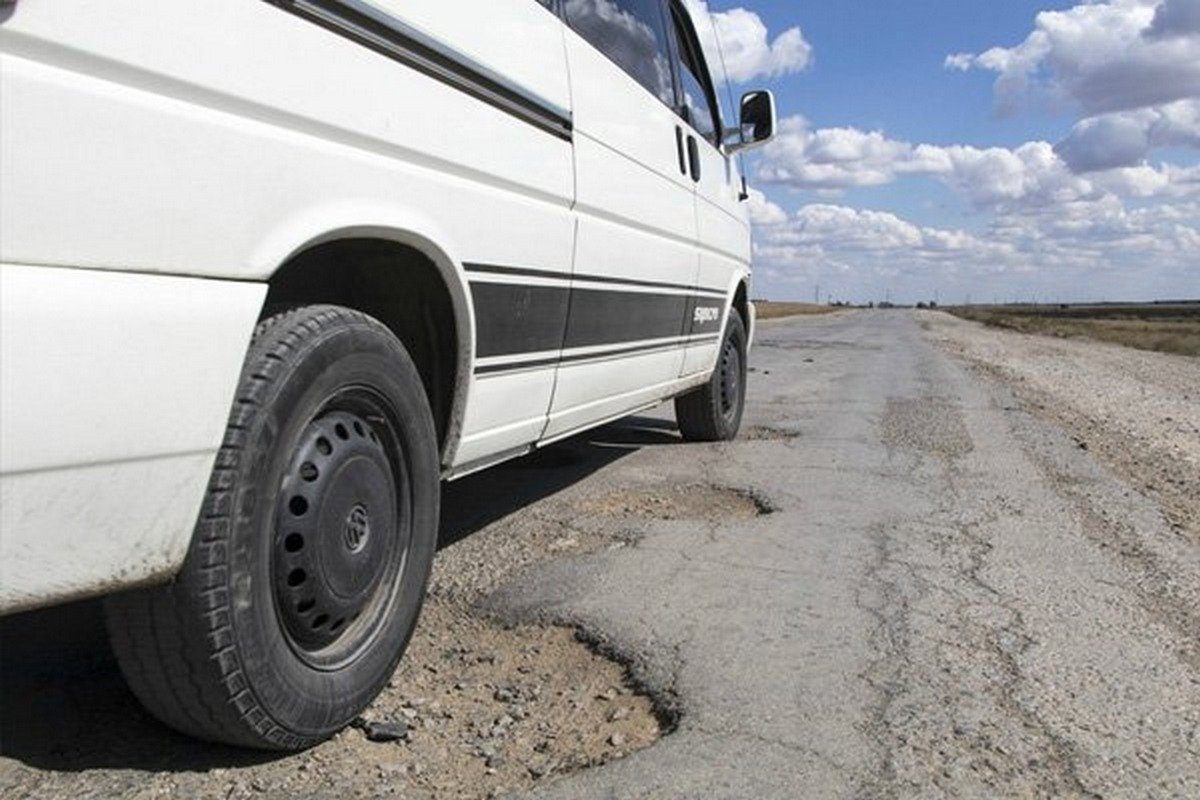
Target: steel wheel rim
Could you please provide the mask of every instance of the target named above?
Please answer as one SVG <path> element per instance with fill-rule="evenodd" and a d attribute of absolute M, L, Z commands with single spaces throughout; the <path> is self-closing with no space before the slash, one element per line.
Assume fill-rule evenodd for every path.
<path fill-rule="evenodd" d="M 334 670 L 354 660 L 373 645 L 391 616 L 403 581 L 412 539 L 411 485 L 396 412 L 388 401 L 370 387 L 350 387 L 330 397 L 302 429 L 283 472 L 272 527 L 271 568 L 272 595 L 282 634 L 297 657 L 315 669 Z"/>
<path fill-rule="evenodd" d="M 741 355 L 732 336 L 726 342 L 722 350 L 719 386 L 719 395 L 720 413 L 726 421 L 732 420 L 739 408 L 742 382 L 741 367 Z"/>

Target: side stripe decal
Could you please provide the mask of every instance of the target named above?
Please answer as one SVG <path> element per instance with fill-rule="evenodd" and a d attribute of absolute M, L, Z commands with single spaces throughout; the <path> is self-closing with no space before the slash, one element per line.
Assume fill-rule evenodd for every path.
<path fill-rule="evenodd" d="M 692 285 L 629 279 L 606 276 L 601 276 L 496 265 L 472 263 L 466 263 L 463 268 L 469 273 L 505 275 L 510 276 L 584 281 L 591 283 L 622 285 L 632 287 L 675 289 L 724 298 L 725 289 L 698 287 Z"/>
<path fill-rule="evenodd" d="M 476 357 L 481 358 L 558 350 L 563 347 L 571 299 L 569 288 L 508 284 L 472 283 L 471 288 L 476 318 Z"/>
<path fill-rule="evenodd" d="M 565 365 L 589 361 L 601 361 L 621 356 L 659 351 L 677 350 L 685 347 L 716 342 L 721 337 L 714 335 L 678 340 L 674 342 L 621 347 L 594 352 L 565 355 L 561 358 L 542 359 L 533 361 L 517 361 L 480 367 L 475 370 L 475 375 L 483 375 L 543 368 L 550 366 Z"/>
<path fill-rule="evenodd" d="M 711 295 L 662 294 L 598 289 L 480 281 L 471 284 L 476 320 L 476 357 L 493 361 L 474 370 L 479 375 L 552 366 L 556 364 L 599 359 L 645 351 L 678 348 L 719 338 L 723 322 L 724 298 Z M 561 356 L 530 359 L 533 354 L 557 353 Z M 496 358 L 512 357 L 496 364 Z"/>
<path fill-rule="evenodd" d="M 563 348 L 569 349 L 673 337 L 686 334 L 684 327 L 688 298 L 681 295 L 664 295 L 583 289 L 575 289 L 572 296 L 569 321 Z"/>
<path fill-rule="evenodd" d="M 269 3 L 305 19 L 467 94 L 569 143 L 573 138 L 573 121 L 570 112 L 502 76 L 464 54 L 425 34 L 364 0 L 264 0 Z"/>

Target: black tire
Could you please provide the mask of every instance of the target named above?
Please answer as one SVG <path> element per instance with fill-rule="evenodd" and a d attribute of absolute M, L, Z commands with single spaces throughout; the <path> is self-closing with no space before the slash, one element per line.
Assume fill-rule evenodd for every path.
<path fill-rule="evenodd" d="M 259 325 L 248 353 L 227 430 L 184 566 L 174 583 L 106 599 L 107 624 L 114 651 L 132 690 L 153 715 L 184 734 L 224 744 L 274 750 L 300 750 L 322 741 L 352 721 L 387 684 L 412 635 L 422 603 L 436 543 L 439 508 L 439 455 L 431 415 L 418 373 L 402 344 L 379 322 L 361 313 L 333 306 L 309 306 L 277 314 Z"/>
<path fill-rule="evenodd" d="M 705 385 L 675 399 L 676 419 L 684 440 L 695 442 L 731 441 L 737 437 L 744 411 L 746 384 L 746 334 L 744 322 L 737 310 L 730 313 L 713 375 Z"/>

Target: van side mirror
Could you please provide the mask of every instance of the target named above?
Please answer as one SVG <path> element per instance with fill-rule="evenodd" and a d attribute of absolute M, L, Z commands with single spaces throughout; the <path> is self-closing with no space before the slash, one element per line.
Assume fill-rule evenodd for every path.
<path fill-rule="evenodd" d="M 726 148 L 731 154 L 745 151 L 763 146 L 774 138 L 777 124 L 777 114 L 775 101 L 771 91 L 752 91 L 742 96 L 739 129 L 726 131 Z"/>

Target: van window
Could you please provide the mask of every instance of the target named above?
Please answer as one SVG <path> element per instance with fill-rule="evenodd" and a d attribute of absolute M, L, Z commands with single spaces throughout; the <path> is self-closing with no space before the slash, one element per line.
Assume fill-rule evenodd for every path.
<path fill-rule="evenodd" d="M 720 146 L 720 123 L 715 94 L 709 72 L 692 25 L 679 3 L 672 3 L 672 14 L 681 63 L 680 76 L 685 116 L 698 133 L 716 146 Z"/>
<path fill-rule="evenodd" d="M 567 19 L 572 28 L 663 102 L 674 108 L 675 100 L 665 24 L 659 0 L 566 0 L 565 5 Z"/>

